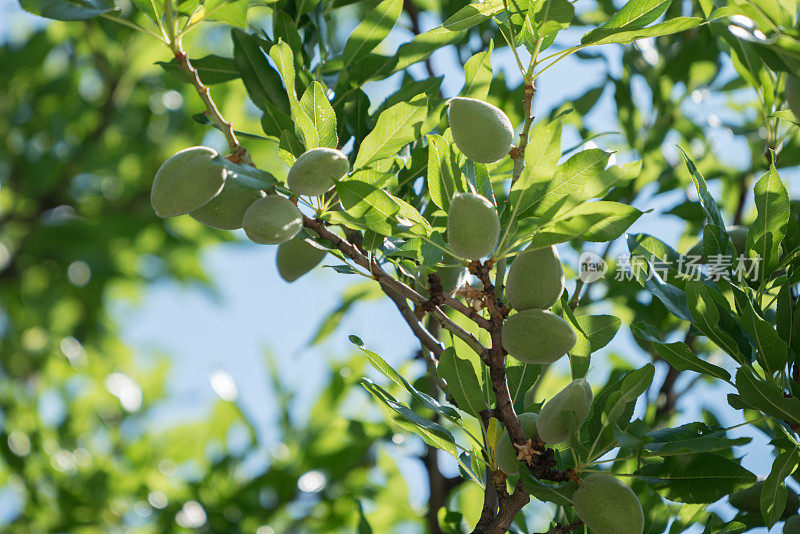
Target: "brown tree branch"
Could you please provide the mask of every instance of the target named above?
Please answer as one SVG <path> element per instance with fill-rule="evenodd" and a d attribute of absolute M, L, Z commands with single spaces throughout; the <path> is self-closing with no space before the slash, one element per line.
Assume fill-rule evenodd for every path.
<path fill-rule="evenodd" d="M 434 337 L 420 321 L 408 304 L 406 299 L 398 294 L 390 287 L 385 282 L 381 282 L 381 287 L 384 292 L 394 303 L 414 334 L 419 340 L 423 347 L 429 350 L 437 360 L 444 350 L 442 343 Z"/>
<path fill-rule="evenodd" d="M 374 279 L 380 283 L 382 287 L 387 287 L 416 304 L 427 306 L 430 301 L 408 286 L 386 273 L 374 258 L 369 258 L 363 254 L 354 246 L 329 230 L 324 222 L 304 215 L 303 222 L 305 227 L 313 230 L 323 238 L 329 241 L 343 254 L 370 273 Z M 483 360 L 486 356 L 487 349 L 471 334 L 453 322 L 439 306 L 429 306 L 429 312 L 442 326 L 469 345 Z"/>
<path fill-rule="evenodd" d="M 484 532 L 487 534 L 503 534 L 508 531 L 516 516 L 530 500 L 530 496 L 524 488 L 522 481 L 518 480 L 514 492 L 507 498 L 502 503 L 496 516 L 490 523 Z"/>
<path fill-rule="evenodd" d="M 252 164 L 252 160 L 246 150 L 240 145 L 233 128 L 232 124 L 224 119 L 212 98 L 210 89 L 201 81 L 198 71 L 192 64 L 182 45 L 182 40 L 176 37 L 170 45 L 180 70 L 187 76 L 206 107 L 205 114 L 209 119 L 220 131 L 225 136 L 232 154 L 231 160 L 235 163 Z"/>

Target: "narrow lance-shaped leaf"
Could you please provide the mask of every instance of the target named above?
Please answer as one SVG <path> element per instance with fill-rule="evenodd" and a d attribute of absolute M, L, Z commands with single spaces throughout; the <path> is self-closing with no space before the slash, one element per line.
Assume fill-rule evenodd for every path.
<path fill-rule="evenodd" d="M 539 247 L 565 242 L 577 238 L 592 242 L 605 242 L 612 241 L 621 235 L 644 213 L 633 207 L 622 203 L 607 201 L 597 201 L 584 203 L 558 217 L 536 230 L 530 246 Z"/>
<path fill-rule="evenodd" d="M 741 399 L 748 405 L 767 414 L 785 421 L 800 424 L 800 399 L 793 397 L 785 397 L 783 392 L 775 382 L 758 379 L 749 368 L 743 366 L 737 371 L 735 382 Z"/>
<path fill-rule="evenodd" d="M 797 446 L 789 450 L 785 451 L 778 455 L 773 463 L 771 471 L 764 483 L 760 498 L 760 509 L 767 527 L 771 528 L 783 515 L 787 502 L 787 489 L 785 483 L 785 479 L 794 472 L 800 462 L 800 451 Z"/>
<path fill-rule="evenodd" d="M 368 6 L 364 20 L 356 27 L 346 41 L 343 56 L 342 71 L 346 70 L 349 66 L 374 49 L 389 33 L 395 24 L 402 10 L 404 0 L 384 0 Z"/>
<path fill-rule="evenodd" d="M 657 20 L 668 8 L 673 0 L 629 0 L 621 9 L 612 15 L 610 19 L 600 26 L 583 36 L 581 40 L 582 44 L 594 43 L 609 35 L 626 30 L 640 29 Z"/>
<path fill-rule="evenodd" d="M 441 354 L 437 370 L 438 375 L 447 382 L 447 387 L 460 409 L 478 418 L 479 412 L 486 408 L 483 399 L 483 393 L 472 363 L 458 357 L 453 347 L 449 347 Z"/>
<path fill-rule="evenodd" d="M 415 397 L 422 402 L 422 404 L 431 410 L 454 420 L 460 420 L 460 415 L 456 410 L 449 406 L 443 405 L 425 393 L 420 391 L 413 386 L 381 357 L 376 353 L 364 347 L 363 341 L 356 336 L 352 335 L 348 338 L 355 345 L 366 355 L 371 365 L 386 377 L 405 389 Z"/>
<path fill-rule="evenodd" d="M 701 454 L 689 454 L 670 456 L 664 462 L 646 465 L 636 471 L 636 476 L 654 485 L 656 490 L 665 497 L 673 501 L 685 503 L 711 503 L 743 486 L 754 482 L 756 477 L 737 462 L 716 454 L 705 453 Z"/>
<path fill-rule="evenodd" d="M 306 90 L 301 99 L 300 103 L 306 114 L 310 119 L 316 134 L 319 147 L 338 148 L 338 143 L 337 126 L 335 113 L 325 94 L 323 87 L 319 82 L 314 81 Z M 307 150 L 315 147 L 306 146 Z"/>
<path fill-rule="evenodd" d="M 20 6 L 27 11 L 34 14 L 46 18 L 65 21 L 86 20 L 94 18 L 106 13 L 116 12 L 120 9 L 109 5 L 101 0 L 20 0 Z"/>
<path fill-rule="evenodd" d="M 770 376 L 779 371 L 788 363 L 788 345 L 780 336 L 774 326 L 758 315 L 748 297 L 741 291 L 735 288 L 734 297 L 738 313 L 738 319 L 744 330 L 749 336 L 756 348 L 759 361 Z"/>
<path fill-rule="evenodd" d="M 474 98 L 481 100 L 486 100 L 492 80 L 492 69 L 491 58 L 494 46 L 491 39 L 488 48 L 472 56 L 464 65 L 465 81 L 460 96 Z"/>
<path fill-rule="evenodd" d="M 417 138 L 417 126 L 427 117 L 427 97 L 422 93 L 408 102 L 401 102 L 384 111 L 378 118 L 375 128 L 369 133 L 360 146 L 354 165 L 355 170 L 361 168 L 375 161 L 396 155 L 399 149 Z"/>
<path fill-rule="evenodd" d="M 632 332 L 637 338 L 652 342 L 659 356 L 677 370 L 682 371 L 692 371 L 705 374 L 730 382 L 730 374 L 725 369 L 704 360 L 698 356 L 683 342 L 666 343 L 660 340 L 652 326 L 643 322 L 636 322 L 631 327 Z"/>
<path fill-rule="evenodd" d="M 428 153 L 427 180 L 429 197 L 434 204 L 445 211 L 449 209 L 450 200 L 457 190 L 456 184 L 460 179 L 460 170 L 453 163 L 452 152 L 449 144 L 441 135 L 428 135 Z M 458 173 L 458 179 L 455 178 Z"/>
<path fill-rule="evenodd" d="M 297 129 L 302 136 L 306 150 L 320 146 L 317 132 L 314 122 L 296 97 L 294 55 L 288 43 L 281 40 L 270 48 L 269 54 L 275 63 L 281 75 L 285 86 L 292 118 L 295 122 Z"/>
<path fill-rule="evenodd" d="M 788 193 L 773 165 L 757 182 L 754 189 L 755 197 L 755 203 L 758 214 L 755 220 L 749 229 L 746 242 L 748 250 L 753 252 L 759 260 L 759 273 L 762 280 L 772 273 L 780 260 L 781 248 L 781 243 L 786 232 L 789 220 L 790 208 Z"/>

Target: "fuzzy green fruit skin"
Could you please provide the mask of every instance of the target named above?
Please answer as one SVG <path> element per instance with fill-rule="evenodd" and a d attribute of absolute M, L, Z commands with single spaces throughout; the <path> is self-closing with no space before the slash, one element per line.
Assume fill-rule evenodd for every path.
<path fill-rule="evenodd" d="M 760 500 L 764 482 L 765 481 L 761 480 L 756 482 L 751 486 L 730 495 L 729 502 L 732 506 L 742 511 L 761 515 Z M 786 506 L 781 518 L 786 518 L 796 513 L 800 507 L 800 496 L 790 488 L 787 488 L 787 497 Z"/>
<path fill-rule="evenodd" d="M 564 290 L 565 277 L 558 253 L 554 245 L 542 248 L 525 250 L 516 257 L 510 266 L 506 282 L 506 297 L 512 308 L 519 310 L 534 309 L 547 309 L 557 302 Z"/>
<path fill-rule="evenodd" d="M 790 109 L 797 119 L 800 120 L 800 79 L 794 76 L 788 75 L 786 83 L 786 99 Z"/>
<path fill-rule="evenodd" d="M 593 399 L 591 388 L 585 379 L 579 379 L 572 382 L 547 402 L 540 411 L 537 425 L 539 436 L 545 443 L 552 444 L 562 443 L 569 440 L 570 436 L 576 433 L 580 428 L 588 415 Z"/>
<path fill-rule="evenodd" d="M 316 196 L 321 195 L 330 190 L 350 169 L 350 165 L 346 156 L 341 151 L 334 149 L 321 147 L 312 149 L 302 154 L 294 163 L 287 176 L 287 187 L 295 193 L 299 195 Z"/>
<path fill-rule="evenodd" d="M 785 520 L 783 528 L 783 534 L 800 534 L 800 515 L 794 515 Z"/>
<path fill-rule="evenodd" d="M 496 209 L 488 200 L 481 196 L 469 193 L 458 193 L 451 199 L 447 222 L 447 236 L 449 245 L 458 256 L 467 259 L 479 259 L 491 253 L 496 245 L 499 237 L 500 224 Z"/>
<path fill-rule="evenodd" d="M 577 338 L 571 326 L 560 317 L 548 311 L 533 309 L 519 312 L 507 318 L 502 327 L 503 346 L 510 355 L 521 362 L 537 364 L 542 364 L 555 362 L 563 356 L 575 345 Z"/>
<path fill-rule="evenodd" d="M 151 203 L 157 215 L 164 218 L 182 215 L 201 207 L 213 198 L 222 190 L 227 174 L 224 168 L 213 164 L 211 160 L 217 156 L 217 152 L 209 147 L 197 146 L 179 151 L 164 162 L 156 173 L 151 192 Z"/>
<path fill-rule="evenodd" d="M 615 477 L 604 474 L 592 474 L 584 480 L 573 496 L 573 505 L 576 513 L 591 530 L 595 534 L 642 534 L 644 529 L 644 517 L 642 507 L 635 493 L 625 484 Z"/>
<path fill-rule="evenodd" d="M 505 473 L 510 476 L 518 475 L 519 470 L 519 462 L 517 459 L 517 452 L 511 441 L 507 430 L 504 430 L 497 442 L 495 450 L 496 461 L 499 468 Z M 537 416 L 535 413 L 520 413 L 519 417 L 523 432 L 527 438 L 534 440 L 538 437 L 536 424 Z"/>
<path fill-rule="evenodd" d="M 471 98 L 457 97 L 450 100 L 448 104 L 448 119 L 454 140 L 460 151 L 470 160 L 481 163 L 493 163 L 503 158 L 511 149 L 514 136 L 514 129 L 510 120 L 504 112 L 497 107 L 486 102 Z"/>
<path fill-rule="evenodd" d="M 276 257 L 276 263 L 279 274 L 286 282 L 290 283 L 295 281 L 315 268 L 325 257 L 326 251 L 318 248 L 308 243 L 304 238 L 298 236 L 287 242 L 279 245 Z"/>
<path fill-rule="evenodd" d="M 243 228 L 248 238 L 252 241 L 259 244 L 279 244 L 284 243 L 295 237 L 302 228 L 302 213 L 293 203 L 284 197 L 276 195 L 270 195 L 256 201 L 246 210 L 243 221 Z"/>
<path fill-rule="evenodd" d="M 247 187 L 233 180 L 227 180 L 221 192 L 201 207 L 188 213 L 192 218 L 212 228 L 223 230 L 233 230 L 241 228 L 246 210 L 257 200 L 265 196 L 263 191 Z"/>

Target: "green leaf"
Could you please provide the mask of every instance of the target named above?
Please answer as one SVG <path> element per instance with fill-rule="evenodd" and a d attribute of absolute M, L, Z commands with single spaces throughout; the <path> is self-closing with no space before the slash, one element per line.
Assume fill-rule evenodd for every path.
<path fill-rule="evenodd" d="M 700 358 L 683 342 L 665 343 L 658 338 L 654 328 L 650 325 L 643 322 L 638 322 L 631 325 L 631 331 L 637 337 L 654 343 L 654 347 L 659 356 L 677 370 L 682 371 L 693 371 L 715 377 L 730 383 L 730 374 L 724 369 Z"/>
<path fill-rule="evenodd" d="M 220 21 L 236 27 L 243 28 L 247 28 L 247 11 L 250 4 L 250 0 L 237 0 L 233 1 L 225 0 L 206 0 L 205 7 L 206 10 L 205 15 L 206 19 Z"/>
<path fill-rule="evenodd" d="M 645 436 L 651 440 L 642 447 L 647 450 L 661 456 L 668 456 L 683 453 L 704 453 L 721 451 L 730 452 L 734 446 L 741 446 L 749 443 L 752 438 L 744 437 L 730 439 L 726 437 L 726 429 L 719 427 L 713 427 L 701 422 L 693 422 L 674 428 L 668 428 L 650 431 Z"/>
<path fill-rule="evenodd" d="M 703 18 L 693 17 L 676 17 L 676 18 L 644 28 L 631 30 L 621 29 L 590 43 L 582 43 L 595 45 L 610 44 L 614 43 L 619 44 L 629 44 L 640 39 L 669 35 L 682 32 L 697 27 L 704 23 Z"/>
<path fill-rule="evenodd" d="M 428 163 L 426 181 L 427 181 L 429 197 L 434 204 L 445 211 L 449 210 L 449 202 L 457 190 L 456 184 L 461 182 L 461 172 L 455 161 L 455 157 L 449 143 L 441 135 L 428 135 Z"/>
<path fill-rule="evenodd" d="M 610 35 L 627 30 L 635 30 L 643 28 L 656 20 L 666 12 L 672 0 L 629 0 L 622 8 L 609 18 L 605 23 L 584 35 L 581 40 L 581 44 L 595 43 Z"/>
<path fill-rule="evenodd" d="M 685 503 L 712 503 L 741 487 L 750 484 L 757 478 L 737 462 L 715 454 L 702 453 L 671 456 L 660 463 L 646 465 L 636 471 L 636 476 L 654 485 L 659 494 L 670 500 Z"/>
<path fill-rule="evenodd" d="M 27 11 L 34 14 L 46 18 L 65 21 L 86 20 L 94 18 L 106 13 L 116 12 L 120 9 L 112 6 L 110 7 L 101 0 L 20 0 L 20 6 Z"/>
<path fill-rule="evenodd" d="M 543 502 L 551 502 L 560 506 L 571 506 L 573 496 L 578 487 L 574 481 L 570 481 L 565 483 L 555 484 L 549 482 L 537 480 L 527 469 L 520 469 L 520 477 L 528 493 L 535 498 Z"/>
<path fill-rule="evenodd" d="M 737 370 L 735 382 L 741 399 L 751 407 L 779 419 L 800 425 L 800 399 L 793 397 L 785 397 L 783 392 L 774 381 L 766 381 L 758 379 L 751 370 L 743 366 Z"/>
<path fill-rule="evenodd" d="M 574 6 L 567 0 L 535 0 L 526 17 L 526 25 L 530 24 L 533 37 L 538 38 L 543 38 L 569 27 L 574 15 Z M 531 24 L 531 17 L 533 20 Z"/>
<path fill-rule="evenodd" d="M 694 163 L 682 147 L 678 146 L 678 150 L 682 156 L 686 164 L 699 196 L 700 202 L 708 218 L 709 222 L 715 225 L 724 232 L 725 224 L 715 200 L 713 196 L 708 189 L 706 182 L 702 175 L 696 167 Z M 721 241 L 729 241 L 725 232 L 724 237 Z"/>
<path fill-rule="evenodd" d="M 337 181 L 335 188 L 340 198 L 343 207 L 349 216 L 364 222 L 368 228 L 384 235 L 391 235 L 393 230 L 393 223 L 399 207 L 387 193 L 371 184 L 352 179 Z M 337 213 L 329 213 L 330 217 Z"/>
<path fill-rule="evenodd" d="M 506 365 L 507 381 L 512 402 L 518 412 L 524 412 L 525 396 L 528 391 L 535 383 L 541 372 L 541 365 L 523 363 L 513 359 L 509 358 Z"/>
<path fill-rule="evenodd" d="M 407 430 L 417 433 L 425 442 L 432 446 L 446 451 L 455 456 L 457 455 L 454 438 L 450 432 L 442 426 L 421 416 L 412 410 L 405 404 L 397 400 L 384 389 L 367 378 L 362 378 L 360 382 L 362 386 L 377 399 L 396 413 L 400 417 L 394 421 Z"/>
<path fill-rule="evenodd" d="M 617 317 L 609 315 L 579 315 L 574 317 L 575 321 L 570 320 L 577 329 L 578 340 L 570 353 L 579 356 L 587 356 L 606 346 L 615 336 L 621 325 L 621 320 Z"/>
<path fill-rule="evenodd" d="M 441 354 L 437 370 L 438 375 L 447 382 L 447 389 L 451 393 L 459 408 L 475 417 L 479 417 L 479 412 L 486 408 L 483 398 L 483 393 L 472 363 L 457 356 L 453 347 L 449 347 Z"/>
<path fill-rule="evenodd" d="M 784 368 L 789 359 L 788 345 L 780 336 L 777 331 L 772 325 L 757 314 L 749 298 L 741 291 L 735 290 L 734 295 L 739 321 L 743 329 L 750 337 L 757 351 L 756 355 L 766 372 L 770 376 Z"/>
<path fill-rule="evenodd" d="M 559 214 L 572 209 L 583 201 L 593 198 L 601 198 L 613 187 L 623 184 L 637 176 L 642 162 L 634 162 L 624 165 L 605 169 L 611 154 L 599 149 L 589 149 L 577 153 L 557 168 L 555 173 L 545 186 L 534 194 L 532 203 L 535 207 L 532 214 L 540 217 L 540 224 L 547 222 Z"/>
<path fill-rule="evenodd" d="M 384 0 L 378 3 L 367 6 L 365 17 L 349 36 L 345 44 L 343 55 L 343 63 L 341 69 L 344 70 L 371 51 L 385 39 L 395 24 L 402 10 L 403 0 Z"/>
<path fill-rule="evenodd" d="M 306 150 L 320 146 L 317 132 L 314 122 L 297 99 L 295 85 L 295 76 L 294 55 L 288 43 L 281 40 L 270 48 L 269 54 L 275 63 L 284 83 L 292 118 L 295 122 L 296 129 L 301 133 Z"/>
<path fill-rule="evenodd" d="M 283 87 L 280 76 L 270 64 L 264 54 L 258 37 L 237 29 L 233 29 L 230 34 L 234 44 L 234 60 L 238 68 L 247 91 L 253 103 L 261 109 L 272 113 L 277 112 L 283 115 L 287 120 L 276 120 L 278 124 L 292 124 L 288 119 L 289 107 L 289 102 Z M 273 135 L 279 136 L 281 131 L 277 133 L 267 132 Z"/>
<path fill-rule="evenodd" d="M 787 489 L 784 480 L 795 471 L 800 463 L 800 457 L 797 446 L 778 455 L 773 463 L 771 470 L 763 485 L 760 498 L 760 509 L 767 527 L 771 528 L 783 515 L 787 502 Z"/>
<path fill-rule="evenodd" d="M 427 97 L 421 93 L 409 102 L 400 102 L 381 113 L 373 130 L 369 133 L 360 146 L 354 165 L 354 169 L 360 169 L 375 161 L 396 155 L 399 149 L 416 139 L 419 133 L 417 126 L 427 117 Z"/>
<path fill-rule="evenodd" d="M 687 303 L 695 326 L 707 337 L 740 363 L 749 364 L 750 359 L 749 354 L 743 353 L 737 342 L 723 326 L 723 312 L 730 320 L 730 311 L 719 308 L 717 299 L 723 298 L 716 290 L 700 281 L 691 280 L 686 282 L 686 291 Z"/>
<path fill-rule="evenodd" d="M 674 286 L 664 281 L 649 259 L 642 256 L 636 256 L 635 252 L 639 247 L 639 242 L 643 235 L 639 234 L 628 235 L 627 243 L 631 254 L 631 267 L 638 281 L 649 291 L 664 304 L 668 311 L 678 318 L 687 321 L 693 321 L 689 311 L 685 292 Z"/>
<path fill-rule="evenodd" d="M 464 85 L 459 96 L 486 100 L 492 80 L 492 71 L 491 56 L 494 48 L 493 41 L 490 40 L 488 48 L 472 56 L 464 65 L 465 79 Z"/>
<path fill-rule="evenodd" d="M 625 232 L 643 213 L 634 207 L 616 202 L 606 201 L 597 201 L 580 204 L 575 208 L 562 214 L 536 230 L 530 246 L 539 247 L 565 242 L 577 238 L 592 242 L 605 242 L 614 240 Z"/>
<path fill-rule="evenodd" d="M 562 124 L 560 120 L 536 123 L 530 131 L 528 142 L 525 152 L 525 165 L 519 178 L 511 187 L 510 204 L 516 208 L 519 214 L 523 212 L 534 203 L 534 195 L 544 189 L 553 176 L 559 159 L 561 155 L 561 142 Z"/>
<path fill-rule="evenodd" d="M 336 117 L 335 113 L 325 94 L 323 87 L 319 82 L 315 81 L 308 87 L 300 100 L 300 103 L 304 110 L 306 115 L 310 118 L 318 140 L 318 147 L 338 148 L 338 141 Z M 316 147 L 306 146 L 307 150 Z"/>
<path fill-rule="evenodd" d="M 772 273 L 780 260 L 781 250 L 781 243 L 786 233 L 789 221 L 790 207 L 788 193 L 774 166 L 757 181 L 754 189 L 755 197 L 755 203 L 758 213 L 756 219 L 750 227 L 746 241 L 748 250 L 753 251 L 760 259 L 760 277 L 763 281 Z"/>
<path fill-rule="evenodd" d="M 443 405 L 436 400 L 425 393 L 420 391 L 413 386 L 381 357 L 375 352 L 365 348 L 362 340 L 354 335 L 350 335 L 349 340 L 361 350 L 367 357 L 370 364 L 383 375 L 405 389 L 421 402 L 425 407 L 431 410 L 455 421 L 460 420 L 460 415 L 452 406 Z"/>

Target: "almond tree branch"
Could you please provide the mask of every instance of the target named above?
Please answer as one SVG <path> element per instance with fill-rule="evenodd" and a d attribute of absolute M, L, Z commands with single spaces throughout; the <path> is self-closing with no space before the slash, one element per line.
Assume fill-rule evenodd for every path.
<path fill-rule="evenodd" d="M 421 323 L 408 304 L 406 298 L 398 294 L 384 282 L 380 282 L 382 290 L 393 301 L 414 334 L 419 340 L 423 347 L 428 350 L 438 359 L 441 354 L 444 350 L 443 344 L 432 335 Z"/>
<path fill-rule="evenodd" d="M 233 129 L 232 124 L 224 119 L 212 98 L 210 90 L 200 79 L 198 71 L 192 64 L 182 45 L 181 37 L 177 37 L 170 42 L 170 47 L 176 59 L 179 69 L 187 76 L 206 107 L 205 114 L 214 125 L 225 136 L 232 154 L 231 160 L 236 163 L 252 164 L 252 160 L 246 150 L 240 144 Z"/>
<path fill-rule="evenodd" d="M 370 272 L 373 278 L 380 283 L 382 287 L 388 287 L 393 291 L 405 298 L 424 307 L 443 327 L 469 345 L 481 358 L 485 360 L 488 350 L 471 334 L 453 322 L 442 309 L 405 284 L 386 273 L 374 258 L 369 258 L 351 244 L 329 230 L 324 222 L 304 215 L 303 222 L 305 227 L 313 230 L 323 238 L 331 242 L 339 251 L 361 267 Z"/>

